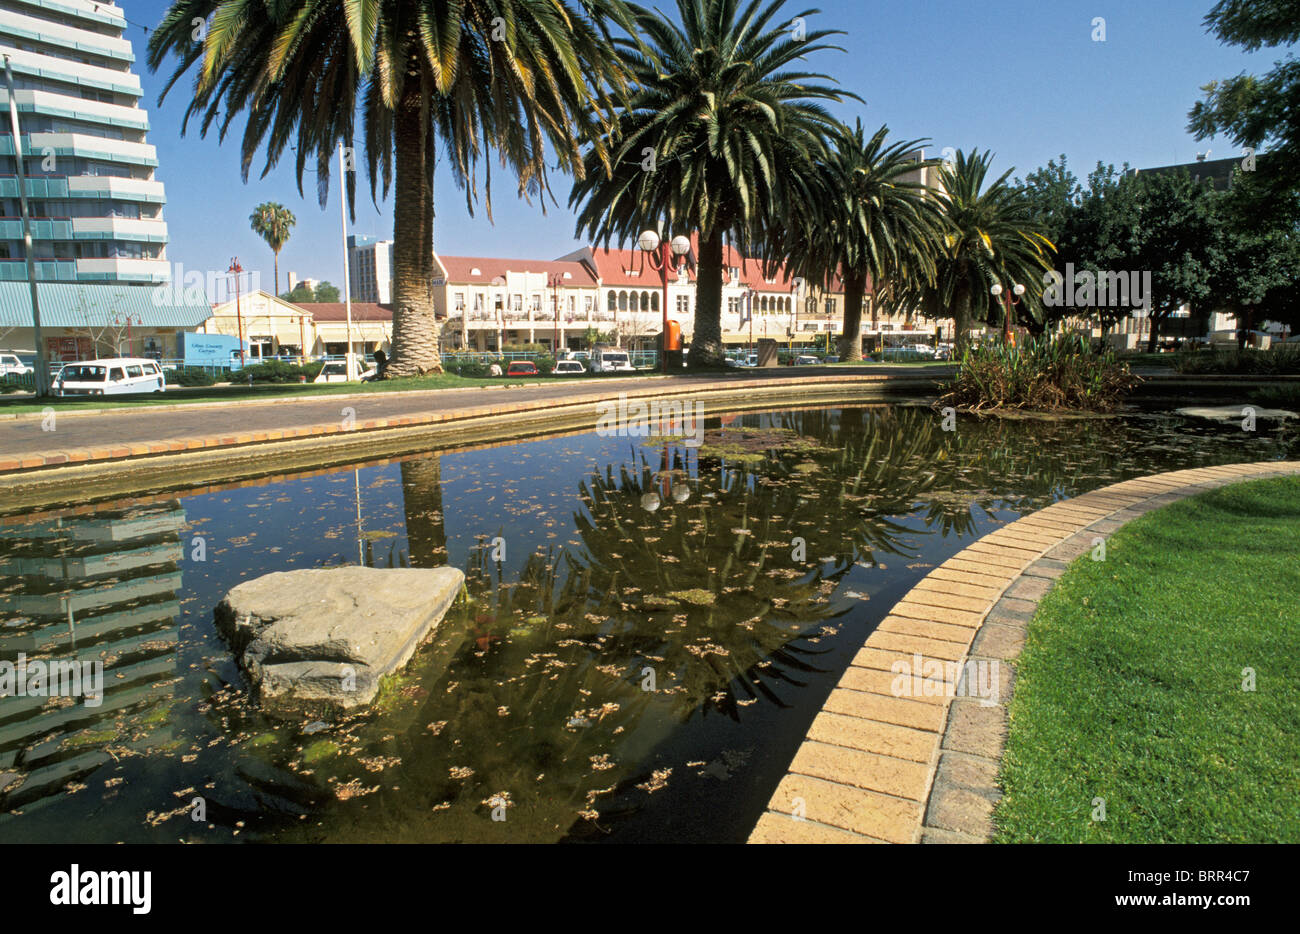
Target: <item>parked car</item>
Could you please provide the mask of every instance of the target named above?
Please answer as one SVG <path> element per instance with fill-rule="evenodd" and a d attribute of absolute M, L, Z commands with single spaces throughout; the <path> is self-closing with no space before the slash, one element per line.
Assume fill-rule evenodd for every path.
<path fill-rule="evenodd" d="M 0 377 L 15 375 L 13 376 L 33 374 L 34 370 L 32 366 L 24 362 L 16 353 L 6 352 L 0 352 Z"/>
<path fill-rule="evenodd" d="M 164 391 L 166 386 L 165 377 L 160 365 L 155 361 L 143 358 L 112 358 L 67 364 L 60 372 L 54 386 L 55 394 L 61 396 L 99 396 Z"/>
<path fill-rule="evenodd" d="M 536 364 L 530 361 L 517 361 L 509 363 L 505 375 L 509 377 L 536 376 L 540 374 Z"/>
<path fill-rule="evenodd" d="M 591 359 L 591 372 L 596 373 L 633 372 L 635 371 L 627 351 L 619 349 L 606 349 L 602 348 L 596 350 Z"/>
<path fill-rule="evenodd" d="M 822 361 L 816 356 L 804 354 L 796 356 L 793 365 L 799 366 L 810 365 L 819 365 Z"/>
<path fill-rule="evenodd" d="M 561 360 L 556 363 L 553 371 L 553 375 L 578 375 L 585 374 L 587 370 L 583 363 L 577 360 Z"/>

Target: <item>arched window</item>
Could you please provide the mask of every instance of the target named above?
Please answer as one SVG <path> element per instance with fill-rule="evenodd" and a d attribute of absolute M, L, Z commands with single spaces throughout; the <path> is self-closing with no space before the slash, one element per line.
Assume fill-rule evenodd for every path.
<path fill-rule="evenodd" d="M 617 310 L 617 300 L 616 291 L 610 290 L 608 294 L 608 310 L 613 311 Z"/>
<path fill-rule="evenodd" d="M 640 311 L 645 312 L 649 310 L 649 297 L 648 293 L 644 291 L 640 293 Z"/>
<path fill-rule="evenodd" d="M 656 292 L 650 294 L 650 306 L 652 312 L 659 312 L 659 294 Z"/>
<path fill-rule="evenodd" d="M 622 290 L 619 294 L 619 310 L 624 311 L 628 311 L 628 293 Z"/>

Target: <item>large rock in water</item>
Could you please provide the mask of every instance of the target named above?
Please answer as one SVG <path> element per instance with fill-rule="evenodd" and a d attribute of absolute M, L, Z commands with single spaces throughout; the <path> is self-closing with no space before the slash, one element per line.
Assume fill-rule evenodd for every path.
<path fill-rule="evenodd" d="M 242 667 L 247 671 L 265 709 L 282 713 L 338 712 L 369 705 L 378 691 L 380 677 L 403 667 L 426 636 L 437 627 L 463 585 L 464 574 L 455 568 L 417 569 L 380 569 L 352 566 L 328 569 L 306 569 L 268 574 L 233 587 L 215 610 L 216 625 L 230 642 Z"/>

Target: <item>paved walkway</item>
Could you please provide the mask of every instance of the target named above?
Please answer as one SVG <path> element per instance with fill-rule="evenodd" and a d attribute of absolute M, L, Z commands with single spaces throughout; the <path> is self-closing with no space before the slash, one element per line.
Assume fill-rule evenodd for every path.
<path fill-rule="evenodd" d="M 1007 728 L 1007 706 L 1014 688 L 1012 664 L 1024 646 L 1026 627 L 1038 603 L 1069 564 L 1133 518 L 1177 500 L 1241 480 L 1300 473 L 1300 462 L 1268 462 L 1177 471 L 1122 482 L 1051 506 L 990 533 L 932 571 L 896 605 L 867 640 L 827 700 L 750 837 L 750 843 L 980 843 L 992 836 L 991 813 L 1000 796 L 996 779 Z M 934 684 L 936 696 L 895 694 L 896 662 L 912 667 L 917 654 L 927 660 L 999 662 L 998 704 L 983 705 L 977 697 L 948 698 L 943 684 Z"/>
<path fill-rule="evenodd" d="M 630 378 L 595 381 L 566 381 L 540 385 L 487 385 L 481 388 L 290 397 L 271 401 L 260 399 L 85 411 L 57 409 L 52 427 L 38 412 L 0 420 L 0 474 L 71 464 L 112 461 L 203 449 L 243 446 L 287 439 L 420 425 L 599 402 L 626 393 L 630 396 L 687 396 L 698 393 L 789 386 L 922 384 L 948 372 L 947 366 L 899 369 L 863 366 L 812 372 L 783 368 L 728 375 Z"/>

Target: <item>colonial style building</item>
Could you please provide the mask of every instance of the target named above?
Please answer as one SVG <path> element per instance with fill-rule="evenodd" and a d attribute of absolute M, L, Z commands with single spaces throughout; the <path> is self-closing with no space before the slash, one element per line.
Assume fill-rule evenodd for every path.
<path fill-rule="evenodd" d="M 257 290 L 233 300 L 213 305 L 210 316 L 200 329 L 204 333 L 242 337 L 246 343 L 249 358 L 253 360 L 279 356 L 298 357 L 303 356 L 342 355 L 347 348 L 347 317 L 345 303 L 291 303 L 263 290 Z M 352 302 L 352 349 L 354 353 L 373 354 L 376 349 L 390 350 L 392 337 L 392 313 L 389 307 L 375 303 Z"/>

